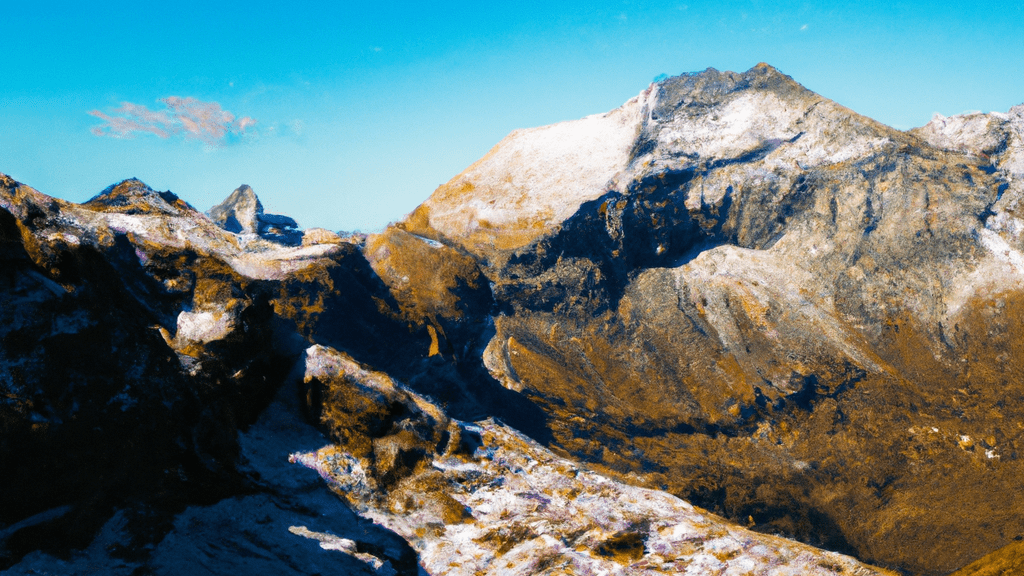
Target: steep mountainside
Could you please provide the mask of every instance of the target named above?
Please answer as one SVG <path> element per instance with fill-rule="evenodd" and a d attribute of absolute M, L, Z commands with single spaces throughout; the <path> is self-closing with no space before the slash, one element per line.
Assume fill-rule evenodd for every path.
<path fill-rule="evenodd" d="M 16 573 L 105 571 L 109 573 L 594 573 L 884 574 L 839 553 L 912 575 L 995 569 L 1024 534 L 1024 349 L 1024 223 L 1017 211 L 1024 194 L 1024 105 L 1002 113 L 939 117 L 910 133 L 890 129 L 809 91 L 763 63 L 742 74 L 710 70 L 659 81 L 615 111 L 553 126 L 516 131 L 396 225 L 368 238 L 344 237 L 265 213 L 253 189 L 243 185 L 205 216 L 174 195 L 128 179 L 81 205 L 56 200 L 0 175 L 0 566 Z"/>
<path fill-rule="evenodd" d="M 496 331 L 482 358 L 495 377 L 545 407 L 558 448 L 739 519 L 751 517 L 759 526 L 918 573 L 946 573 L 1024 533 L 1018 451 L 1024 441 L 1020 356 L 1021 224 L 1015 213 L 1021 190 L 1021 106 L 1008 113 L 941 119 L 908 134 L 890 129 L 806 90 L 771 67 L 760 65 L 743 74 L 706 72 L 661 81 L 612 114 L 511 135 L 479 162 L 444 186 L 398 227 L 474 255 L 493 284 Z M 626 146 L 611 136 L 599 154 L 614 156 L 615 172 L 598 184 L 587 162 L 574 162 L 542 134 L 572 131 L 580 138 L 613 121 L 630 122 L 635 136 Z M 491 226 L 530 213 L 532 226 Z"/>

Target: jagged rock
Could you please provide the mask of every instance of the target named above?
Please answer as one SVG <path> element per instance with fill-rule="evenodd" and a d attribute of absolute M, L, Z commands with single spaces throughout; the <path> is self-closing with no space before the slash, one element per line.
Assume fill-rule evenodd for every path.
<path fill-rule="evenodd" d="M 0 335 L 0 424 L 3 430 L 0 453 L 0 522 L 11 523 L 62 506 L 67 512 L 7 533 L 0 559 L 5 565 L 41 542 L 53 549 L 84 546 L 120 502 L 148 499 L 155 507 L 172 508 L 201 494 L 209 498 L 236 489 L 237 479 L 231 472 L 234 426 L 255 418 L 273 391 L 276 353 L 272 346 L 268 301 L 255 296 L 216 343 L 202 341 L 191 351 L 203 365 L 183 359 L 166 338 L 196 279 L 232 278 L 231 270 L 215 259 L 185 250 L 173 227 L 191 228 L 206 220 L 170 193 L 155 193 L 136 180 L 124 181 L 82 206 L 55 200 L 0 175 L 0 219 L 5 255 Z M 208 230 L 202 235 L 208 247 L 230 247 L 231 243 Z M 166 245 L 152 239 L 170 237 Z"/>
<path fill-rule="evenodd" d="M 207 213 L 211 220 L 223 229 L 233 233 L 261 237 L 268 240 L 288 245 L 296 245 L 302 243 L 303 235 L 294 219 L 284 215 L 266 214 L 260 201 L 251 187 L 243 184 L 229 195 L 223 202 L 212 208 Z"/>
<path fill-rule="evenodd" d="M 1005 186 L 1000 187 L 1000 198 L 990 207 L 991 213 L 985 221 L 985 228 L 999 234 L 1000 238 L 1018 250 L 1024 248 L 1024 223 L 1019 216 L 1021 202 L 1024 197 L 1024 104 L 1010 108 L 1008 113 L 993 112 L 989 114 L 971 113 L 949 117 L 937 115 L 926 126 L 910 131 L 937 148 L 965 153 L 988 161 L 1006 179 Z M 989 239 L 990 246 L 994 239 Z"/>
<path fill-rule="evenodd" d="M 345 355 L 321 346 L 314 346 L 305 352 L 305 376 L 307 407 L 313 418 L 331 438 L 356 456 L 367 460 L 374 476 L 368 489 L 381 496 L 387 493 L 387 488 L 411 473 L 436 451 L 450 440 L 448 418 L 435 406 L 420 396 L 398 385 L 386 374 L 370 371 Z"/>
<path fill-rule="evenodd" d="M 357 515 L 329 490 L 317 474 L 294 467 L 286 457 L 299 446 L 314 449 L 324 443 L 324 437 L 303 419 L 298 383 L 284 385 L 258 421 L 239 434 L 238 470 L 252 480 L 243 492 L 215 502 L 194 503 L 171 518 L 165 535 L 144 554 L 131 550 L 138 531 L 147 528 L 146 520 L 129 507 L 114 514 L 87 548 L 54 556 L 39 551 L 29 554 L 3 574 L 101 574 L 124 575 L 147 573 L 166 575 L 219 574 L 275 574 L 299 576 L 318 573 L 332 576 L 369 575 L 386 576 L 419 574 L 416 554 L 401 537 Z M 63 512 L 58 509 L 47 513 L 51 516 Z M 44 521 L 36 516 L 29 521 Z"/>
<path fill-rule="evenodd" d="M 229 195 L 224 201 L 210 209 L 207 213 L 213 222 L 229 232 L 244 234 L 258 234 L 259 228 L 259 217 L 263 212 L 263 206 L 251 187 L 243 184 Z"/>
<path fill-rule="evenodd" d="M 262 214 L 259 217 L 259 228 L 258 232 L 261 237 L 288 245 L 297 245 L 302 243 L 303 234 L 298 228 L 297 222 L 293 219 L 284 215 Z"/>
<path fill-rule="evenodd" d="M 169 192 L 155 192 L 136 180 L 123 181 L 81 206 L 51 198 L 0 175 L 0 292 L 0 428 L 0 568 L 37 549 L 62 554 L 85 547 L 119 508 L 132 525 L 119 547 L 150 552 L 169 527 L 171 517 L 187 505 L 204 504 L 245 492 L 249 476 L 240 469 L 236 431 L 257 419 L 305 347 L 300 329 L 314 324 L 324 302 L 338 302 L 348 322 L 337 341 L 360 353 L 400 341 L 405 327 L 393 321 L 395 333 L 388 334 L 387 290 L 352 244 L 286 247 L 260 240 L 243 244 Z M 360 273 L 367 289 L 357 291 Z"/>
<path fill-rule="evenodd" d="M 448 421 L 437 407 L 382 374 L 369 371 L 336 352 L 318 346 L 307 351 L 306 380 L 328 390 L 312 402 L 337 443 L 312 452 L 294 454 L 290 459 L 318 471 L 331 487 L 363 515 L 405 537 L 420 554 L 421 564 L 429 574 L 659 574 L 664 573 L 773 574 L 888 574 L 836 553 L 821 551 L 780 538 L 758 534 L 727 523 L 665 493 L 618 483 L 556 456 L 528 438 L 491 419 L 472 425 Z M 395 439 L 406 447 L 415 445 L 416 456 L 400 475 L 393 475 L 393 457 L 380 458 L 381 439 Z M 384 491 L 379 479 L 391 476 Z"/>
<path fill-rule="evenodd" d="M 362 251 L 378 276 L 385 282 L 400 308 L 405 321 L 425 326 L 430 337 L 428 356 L 440 355 L 461 358 L 477 352 L 476 348 L 484 344 L 478 342 L 487 326 L 493 304 L 489 283 L 475 260 L 470 256 L 436 241 L 414 235 L 392 226 L 387 228 L 382 234 L 369 236 Z M 456 349 L 453 343 L 462 343 L 469 349 Z"/>
<path fill-rule="evenodd" d="M 258 217 L 261 230 L 265 231 L 266 229 L 275 228 L 282 230 L 299 228 L 296 221 L 290 217 L 282 215 L 268 214 L 261 213 Z"/>

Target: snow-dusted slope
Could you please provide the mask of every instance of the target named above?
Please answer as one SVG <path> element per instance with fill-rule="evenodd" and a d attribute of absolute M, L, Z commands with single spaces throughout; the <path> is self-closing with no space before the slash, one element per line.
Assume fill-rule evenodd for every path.
<path fill-rule="evenodd" d="M 647 111 L 648 89 L 619 108 L 610 112 L 548 126 L 514 131 L 482 158 L 436 191 L 411 217 L 412 226 L 430 228 L 444 236 L 480 250 L 493 246 L 506 250 L 524 246 L 573 214 L 583 202 L 597 198 L 605 192 L 608 181 L 628 166 L 631 150 Z"/>
<path fill-rule="evenodd" d="M 312 452 L 297 452 L 290 459 L 313 469 L 360 514 L 406 538 L 419 553 L 421 565 L 429 574 L 454 576 L 567 574 L 650 575 L 660 574 L 779 575 L 851 575 L 890 574 L 845 556 L 740 528 L 664 492 L 632 486 L 608 478 L 555 455 L 527 437 L 493 419 L 476 423 L 445 422 L 438 408 L 384 375 L 367 370 L 340 353 L 321 347 L 307 349 L 306 382 L 344 392 L 351 407 L 372 399 L 409 406 L 367 438 L 360 433 L 368 422 L 364 411 L 344 410 L 344 417 L 325 406 L 320 419 L 339 442 Z M 410 449 L 409 431 L 423 431 L 428 424 L 453 429 L 449 440 L 395 477 L 380 468 L 391 463 L 384 454 Z M 368 454 L 364 447 L 369 439 L 374 447 Z"/>

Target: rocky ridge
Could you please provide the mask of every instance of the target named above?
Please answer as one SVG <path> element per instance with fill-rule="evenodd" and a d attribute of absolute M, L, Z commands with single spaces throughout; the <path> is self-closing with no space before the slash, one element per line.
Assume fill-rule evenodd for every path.
<path fill-rule="evenodd" d="M 4 176 L 0 184 L 0 257 L 4 259 L 0 465 L 0 560 L 13 571 L 74 570 L 99 562 L 112 573 L 265 570 L 287 573 L 646 572 L 872 573 L 849 558 L 778 539 L 781 534 L 911 574 L 948 574 L 1024 535 L 1018 453 L 1024 438 L 1019 396 L 1021 253 L 1022 110 L 941 118 L 907 133 L 882 126 L 806 89 L 768 65 L 741 74 L 709 70 L 656 82 L 615 112 L 515 133 L 436 193 L 402 223 L 357 241 L 265 215 L 252 189 L 243 185 L 206 217 L 172 194 L 126 180 L 80 206 L 47 197 Z M 214 552 L 226 546 L 251 551 L 233 559 Z"/>
<path fill-rule="evenodd" d="M 305 380 L 313 388 L 326 387 L 319 419 L 336 443 L 312 452 L 292 454 L 291 460 L 316 470 L 357 512 L 404 537 L 419 552 L 421 565 L 429 574 L 737 574 L 887 574 L 847 557 L 742 529 L 663 492 L 619 483 L 558 457 L 535 442 L 494 419 L 471 424 L 446 419 L 436 406 L 382 374 L 369 371 L 338 352 L 317 346 L 307 350 Z M 379 394 L 388 399 L 373 406 L 403 403 L 402 420 L 389 422 L 354 403 Z"/>
<path fill-rule="evenodd" d="M 351 322 L 375 326 L 372 334 L 324 336 L 338 345 L 381 347 L 381 338 L 395 344 L 379 305 L 388 295 L 353 245 L 342 243 L 290 246 L 255 238 L 243 243 L 171 193 L 153 191 L 137 180 L 122 181 L 81 206 L 50 198 L 3 176 L 0 182 L 0 223 L 4 274 L 0 366 L 2 387 L 0 461 L 3 561 L 6 566 L 33 549 L 66 555 L 69 549 L 85 548 L 103 526 L 113 522 L 122 539 L 109 545 L 124 563 L 148 556 L 181 511 L 188 506 L 206 505 L 253 490 L 251 474 L 242 467 L 238 430 L 254 423 L 274 396 L 303 346 L 302 330 L 316 332 L 324 303 L 345 308 Z M 346 286 L 344 293 L 329 290 L 334 281 Z"/>

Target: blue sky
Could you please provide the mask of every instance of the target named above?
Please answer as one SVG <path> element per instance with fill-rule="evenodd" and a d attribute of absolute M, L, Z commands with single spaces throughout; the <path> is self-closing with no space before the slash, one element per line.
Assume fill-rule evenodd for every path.
<path fill-rule="evenodd" d="M 1018 2 L 859 2 L 855 5 L 751 0 L 653 2 L 631 1 L 460 3 L 241 3 L 43 2 L 4 5 L 5 40 L 0 51 L 0 171 L 51 195 L 81 202 L 123 178 L 138 177 L 158 190 L 171 190 L 204 211 L 244 182 L 254 187 L 268 211 L 289 214 L 305 227 L 373 231 L 401 217 L 516 128 L 542 125 L 610 110 L 643 90 L 655 76 L 714 68 L 743 71 L 764 60 L 811 89 L 856 111 L 901 129 L 925 124 L 935 112 L 949 115 L 969 110 L 1002 111 L 1024 102 L 1024 12 Z"/>

